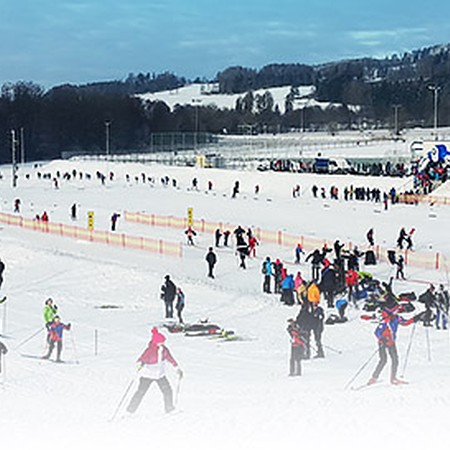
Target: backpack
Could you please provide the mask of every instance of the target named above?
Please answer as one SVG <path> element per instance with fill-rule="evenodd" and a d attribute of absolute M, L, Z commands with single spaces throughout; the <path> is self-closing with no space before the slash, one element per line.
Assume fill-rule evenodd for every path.
<path fill-rule="evenodd" d="M 263 262 L 262 267 L 262 274 L 266 275 L 267 273 L 267 269 L 266 262 Z"/>

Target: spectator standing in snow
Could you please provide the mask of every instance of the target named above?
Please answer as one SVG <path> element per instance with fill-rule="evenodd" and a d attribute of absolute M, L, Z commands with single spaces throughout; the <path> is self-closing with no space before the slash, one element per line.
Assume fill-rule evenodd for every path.
<path fill-rule="evenodd" d="M 7 354 L 8 350 L 6 346 L 0 341 L 0 373 L 1 375 L 3 368 L 2 370 L 3 362 L 3 356 Z"/>
<path fill-rule="evenodd" d="M 406 239 L 407 235 L 407 234 L 404 227 L 403 226 L 400 230 L 399 235 L 397 239 L 397 246 L 399 249 L 403 249 L 403 244 Z"/>
<path fill-rule="evenodd" d="M 239 181 L 236 181 L 233 187 L 232 196 L 232 198 L 236 198 L 236 197 L 239 192 L 240 187 L 239 186 Z"/>
<path fill-rule="evenodd" d="M 133 396 L 127 408 L 128 413 L 132 414 L 135 413 L 151 384 L 156 381 L 163 395 L 165 408 L 165 412 L 168 413 L 174 410 L 173 397 L 173 392 L 169 382 L 166 376 L 166 362 L 169 362 L 173 367 L 177 369 L 178 376 L 181 378 L 183 374 L 176 361 L 167 347 L 164 344 L 166 339 L 155 326 L 152 330 L 152 337 L 146 349 L 138 359 L 138 369 L 142 374 L 139 381 L 139 385 L 137 390 Z"/>
<path fill-rule="evenodd" d="M 193 238 L 198 234 L 193 229 L 191 226 L 188 226 L 187 231 L 186 229 L 185 233 L 187 237 L 187 244 L 190 245 L 194 246 L 194 242 Z"/>
<path fill-rule="evenodd" d="M 57 353 L 56 362 L 61 362 L 62 340 L 63 330 L 71 330 L 71 324 L 65 324 L 60 321 L 60 317 L 56 314 L 49 328 L 49 336 L 48 345 L 49 343 L 48 351 L 46 355 L 41 358 L 44 359 L 49 359 L 56 345 L 57 349 Z"/>
<path fill-rule="evenodd" d="M 431 284 L 426 291 L 419 296 L 418 301 L 425 305 L 425 311 L 423 317 L 423 325 L 427 327 L 432 326 L 431 321 L 433 317 L 433 313 L 432 309 L 436 306 L 437 301 L 435 293 L 435 288 L 433 284 Z"/>
<path fill-rule="evenodd" d="M 325 316 L 324 311 L 320 304 L 316 302 L 317 303 L 312 303 L 312 310 L 311 312 L 313 320 L 313 331 L 317 352 L 314 358 L 324 358 L 324 354 L 323 347 L 321 340 L 322 335 L 324 328 L 324 318 Z"/>
<path fill-rule="evenodd" d="M 14 212 L 16 213 L 20 213 L 20 209 L 21 201 L 19 198 L 16 198 L 14 201 Z"/>
<path fill-rule="evenodd" d="M 263 292 L 266 293 L 271 293 L 271 278 L 273 275 L 272 264 L 269 256 L 265 258 L 267 259 L 263 262 L 262 267 L 262 274 L 264 275 L 263 288 Z"/>
<path fill-rule="evenodd" d="M 209 246 L 209 249 L 205 259 L 207 261 L 208 267 L 208 277 L 213 278 L 215 278 L 214 275 L 213 271 L 214 267 L 217 262 L 217 258 L 215 253 L 213 252 L 213 248 Z"/>
<path fill-rule="evenodd" d="M 175 299 L 176 293 L 176 287 L 172 280 L 171 280 L 169 275 L 166 275 L 164 284 L 161 287 L 161 298 L 165 304 L 165 318 L 173 318 L 173 303 Z"/>
<path fill-rule="evenodd" d="M 396 279 L 400 279 L 405 280 L 404 269 L 404 259 L 403 255 L 400 255 L 396 261 L 397 268 L 396 273 Z"/>
<path fill-rule="evenodd" d="M 336 290 L 337 282 L 337 274 L 333 266 L 331 265 L 327 267 L 325 267 L 322 271 L 320 285 L 320 291 L 324 293 L 325 300 L 327 301 L 327 308 L 334 308 L 334 295 Z"/>
<path fill-rule="evenodd" d="M 183 310 L 185 306 L 185 295 L 179 286 L 176 291 L 176 303 L 175 307 L 180 324 L 184 323 L 181 315 Z"/>
<path fill-rule="evenodd" d="M 350 303 L 353 298 L 353 303 L 356 308 L 357 306 L 357 301 L 355 293 L 355 290 L 356 292 L 359 281 L 359 276 L 358 274 L 355 270 L 351 269 L 346 272 L 345 278 L 346 284 L 346 285 L 348 289 L 348 302 Z"/>
<path fill-rule="evenodd" d="M 255 236 L 253 235 L 252 234 L 249 238 L 249 249 L 248 247 L 249 252 L 249 256 L 257 257 L 256 256 L 256 246 L 259 245 L 259 244 Z"/>
<path fill-rule="evenodd" d="M 77 220 L 77 204 L 75 203 L 73 203 L 71 207 L 71 219 L 73 220 Z"/>
<path fill-rule="evenodd" d="M 46 223 L 50 220 L 49 219 L 48 215 L 46 211 L 44 211 L 41 217 L 41 221 Z"/>
<path fill-rule="evenodd" d="M 3 283 L 3 275 L 5 268 L 5 264 L 0 258 L 0 289 Z"/>
<path fill-rule="evenodd" d="M 445 289 L 443 284 L 440 284 L 438 292 L 436 298 L 437 302 L 436 303 L 436 329 L 441 329 L 440 324 L 442 324 L 442 329 L 446 330 L 447 328 L 449 308 L 450 306 L 450 297 L 448 291 Z"/>
<path fill-rule="evenodd" d="M 373 228 L 370 228 L 366 235 L 366 237 L 368 241 L 370 246 L 374 246 L 374 232 Z"/>
<path fill-rule="evenodd" d="M 219 247 L 220 243 L 220 239 L 222 235 L 220 228 L 217 228 L 215 232 L 215 247 Z"/>
<path fill-rule="evenodd" d="M 301 254 L 305 254 L 305 253 L 301 244 L 299 243 L 298 243 L 295 249 L 295 264 L 300 264 L 300 260 Z"/>
<path fill-rule="evenodd" d="M 274 280 L 274 293 L 281 293 L 282 270 L 283 266 L 283 265 L 279 258 L 277 258 L 273 264 Z"/>
<path fill-rule="evenodd" d="M 281 302 L 289 306 L 293 306 L 295 302 L 293 292 L 295 285 L 293 275 L 289 274 L 283 280 L 281 284 L 282 293 L 281 296 Z"/>
<path fill-rule="evenodd" d="M 111 217 L 111 231 L 115 231 L 116 229 L 116 227 L 117 221 L 120 216 L 121 215 L 117 213 L 113 213 Z"/>
<path fill-rule="evenodd" d="M 413 250 L 413 244 L 412 237 L 415 232 L 415 228 L 412 228 L 409 232 L 405 238 L 406 245 L 407 250 Z"/>
<path fill-rule="evenodd" d="M 319 249 L 316 249 L 306 257 L 305 262 L 308 262 L 311 258 L 311 271 L 312 279 L 316 282 L 319 278 L 320 270 L 323 259 L 323 256 Z"/>
<path fill-rule="evenodd" d="M 299 325 L 292 319 L 287 320 L 289 324 L 287 330 L 289 334 L 291 343 L 291 349 L 289 371 L 289 376 L 301 376 L 302 374 L 301 360 L 304 358 L 305 350 L 305 343 L 304 336 L 302 336 L 302 331 Z"/>
<path fill-rule="evenodd" d="M 224 238 L 224 246 L 227 247 L 228 247 L 228 243 L 229 237 L 231 233 L 229 230 L 225 230 L 223 234 Z"/>

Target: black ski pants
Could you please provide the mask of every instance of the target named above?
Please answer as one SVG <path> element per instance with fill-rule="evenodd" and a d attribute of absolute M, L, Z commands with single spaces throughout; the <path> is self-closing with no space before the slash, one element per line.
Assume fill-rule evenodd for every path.
<path fill-rule="evenodd" d="M 271 276 L 269 275 L 265 275 L 264 278 L 263 288 L 263 292 L 267 293 L 271 293 L 270 286 Z"/>
<path fill-rule="evenodd" d="M 290 365 L 290 370 L 289 375 L 292 376 L 301 376 L 302 374 L 301 361 L 303 359 L 304 355 L 304 350 L 303 346 L 291 346 Z"/>
<path fill-rule="evenodd" d="M 165 300 L 165 308 L 166 318 L 173 318 L 173 301 Z"/>
<path fill-rule="evenodd" d="M 49 340 L 49 346 L 48 351 L 44 358 L 46 359 L 50 358 L 56 344 L 57 350 L 57 361 L 59 361 L 61 356 L 62 348 L 62 341 Z"/>
<path fill-rule="evenodd" d="M 383 343 L 379 343 L 379 361 L 373 373 L 373 378 L 378 378 L 387 362 L 387 354 L 388 352 L 392 362 L 391 369 L 391 380 L 396 378 L 398 367 L 399 362 L 397 349 L 395 343 L 391 346 L 388 346 Z"/>
<path fill-rule="evenodd" d="M 173 400 L 173 396 L 172 389 L 166 377 L 165 376 L 161 378 L 156 380 L 144 377 L 140 377 L 138 389 L 133 396 L 126 410 L 130 413 L 134 413 L 139 406 L 144 396 L 148 390 L 153 381 L 156 381 L 163 395 L 164 399 L 165 411 L 166 413 L 171 411 L 174 409 Z"/>

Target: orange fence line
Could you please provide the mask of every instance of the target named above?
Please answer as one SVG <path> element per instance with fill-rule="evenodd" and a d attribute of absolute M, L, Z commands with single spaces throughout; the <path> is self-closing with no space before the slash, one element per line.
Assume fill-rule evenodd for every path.
<path fill-rule="evenodd" d="M 280 245 L 281 246 L 291 247 L 293 251 L 299 242 L 305 251 L 309 252 L 317 248 L 321 248 L 326 242 L 330 248 L 332 243 L 325 239 L 288 234 L 282 231 L 265 230 L 258 227 L 253 230 L 255 236 L 261 242 Z M 176 217 L 125 211 L 124 216 L 125 220 L 132 222 L 153 226 L 181 229 L 187 228 L 187 218 L 182 218 Z M 446 269 L 445 256 L 438 252 L 434 253 L 428 252 L 418 252 L 402 250 L 406 265 L 425 269 L 436 270 Z M 203 219 L 193 220 L 193 228 L 198 231 L 213 234 L 218 227 L 222 232 L 226 229 L 233 230 L 239 225 L 220 222 L 208 222 Z M 377 245 L 372 248 L 375 253 L 378 262 L 385 262 L 389 263 L 387 256 L 388 249 Z M 350 250 L 355 247 L 354 243 L 348 242 L 346 247 Z M 366 245 L 362 250 L 369 249 Z"/>
<path fill-rule="evenodd" d="M 44 222 L 33 219 L 29 219 L 16 215 L 4 213 L 0 213 L 0 222 L 8 225 L 17 226 L 29 230 L 78 239 L 126 248 L 141 250 L 162 255 L 182 257 L 182 245 L 178 243 L 167 242 L 160 239 L 153 239 L 144 237 L 127 235 L 123 233 L 119 234 L 107 231 L 95 230 L 90 230 L 80 227 L 60 223 Z"/>
<path fill-rule="evenodd" d="M 399 194 L 398 199 L 399 203 L 413 204 L 422 203 L 433 204 L 446 205 L 450 205 L 450 198 L 446 197 L 426 195 L 412 194 Z"/>

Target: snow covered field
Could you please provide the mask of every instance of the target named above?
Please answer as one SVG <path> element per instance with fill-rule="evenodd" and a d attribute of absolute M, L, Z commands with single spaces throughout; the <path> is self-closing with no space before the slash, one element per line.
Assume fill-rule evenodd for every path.
<path fill-rule="evenodd" d="M 429 330 L 430 353 L 428 349 L 426 329 L 418 324 L 407 366 L 403 365 L 412 327 L 399 329 L 400 372 L 411 383 L 403 386 L 390 386 L 386 367 L 380 384 L 360 392 L 343 388 L 376 350 L 375 323 L 360 320 L 361 311 L 350 309 L 347 324 L 326 326 L 324 337 L 326 359 L 304 361 L 302 378 L 287 377 L 290 347 L 286 319 L 297 316 L 298 308 L 283 306 L 276 295 L 262 294 L 261 261 L 267 256 L 284 258 L 293 273 L 293 249 L 261 244 L 257 249 L 258 259 L 250 260 L 246 272 L 239 268 L 233 249 L 219 248 L 215 281 L 207 278 L 204 257 L 213 235 L 199 234 L 194 248 L 184 247 L 183 258 L 164 257 L 32 232 L 4 225 L 0 226 L 0 256 L 6 265 L 2 290 L 9 300 L 0 307 L 3 328 L 1 339 L 10 350 L 6 358 L 6 378 L 0 392 L 0 424 L 2 448 L 169 448 L 281 448 L 290 447 L 339 448 L 448 448 L 447 419 L 450 403 L 450 336 L 448 331 Z M 14 198 L 21 198 L 23 216 L 30 218 L 47 210 L 51 221 L 70 223 L 70 207 L 75 201 L 80 205 L 77 225 L 86 226 L 88 211 L 95 211 L 95 228 L 107 230 L 112 212 L 135 211 L 186 216 L 187 207 L 193 207 L 194 217 L 297 233 L 319 238 L 363 243 L 367 229 L 374 226 L 376 243 L 386 246 L 394 245 L 400 227 L 416 227 L 416 250 L 438 251 L 450 257 L 448 234 L 449 206 L 399 205 L 386 211 L 371 203 L 313 199 L 309 190 L 312 184 L 325 187 L 350 185 L 407 188 L 407 179 L 398 179 L 243 172 L 92 162 L 55 161 L 41 168 L 20 169 L 18 187 L 13 190 L 7 167 L 0 182 L 1 212 L 12 212 Z M 137 377 L 135 362 L 149 340 L 151 327 L 164 324 L 163 306 L 158 291 L 167 272 L 186 292 L 185 320 L 192 323 L 205 318 L 235 332 L 244 340 L 229 342 L 166 333 L 168 345 L 184 372 L 176 414 L 163 414 L 162 395 L 153 385 L 134 417 L 109 422 L 128 384 Z M 65 333 L 62 365 L 21 356 L 44 354 L 45 332 L 20 345 L 43 326 L 42 311 L 46 298 L 52 297 L 59 308 L 63 321 L 72 323 L 73 331 Z M 448 271 L 426 271 L 406 267 L 407 281 L 394 283 L 394 292 L 424 292 L 429 281 L 448 284 Z M 114 171 L 116 179 L 103 185 L 96 179 L 61 181 L 56 191 L 51 180 L 38 180 L 35 172 L 63 172 L 75 170 L 92 173 Z M 153 228 L 126 222 L 121 216 L 117 231 L 185 243 L 184 233 L 170 228 Z M 376 362 L 375 357 L 353 384 L 358 385 L 368 380 Z M 384 264 L 370 269 L 383 280 L 388 280 L 392 270 Z M 163 187 L 159 181 L 163 175 L 177 179 L 179 188 Z M 133 178 L 143 172 L 157 179 L 154 187 Z M 241 193 L 237 199 L 229 198 L 235 180 L 241 183 Z M 302 185 L 303 197 L 294 200 L 290 192 L 295 184 Z M 190 190 L 193 177 L 198 177 L 200 191 Z M 303 263 L 299 269 L 309 278 L 309 266 Z M 256 199 L 252 191 L 257 183 L 262 191 Z M 207 180 L 213 181 L 213 192 L 206 193 Z M 98 337 L 98 351 L 95 355 L 95 333 Z M 175 372 L 171 384 L 176 387 Z"/>

